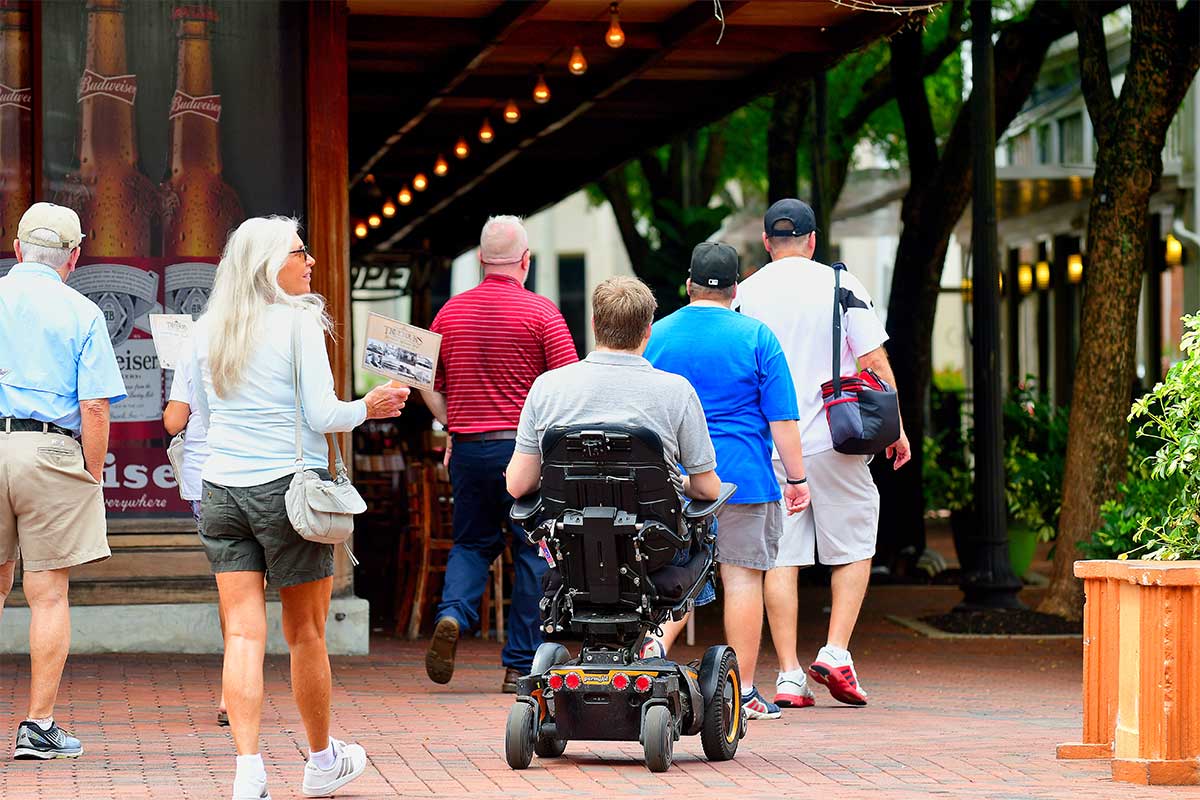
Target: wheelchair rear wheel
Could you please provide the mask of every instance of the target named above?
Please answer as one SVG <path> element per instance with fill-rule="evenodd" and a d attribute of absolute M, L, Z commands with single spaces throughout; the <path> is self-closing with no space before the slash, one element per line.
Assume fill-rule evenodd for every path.
<path fill-rule="evenodd" d="M 545 642 L 538 646 L 532 663 L 531 674 L 542 675 L 553 667 L 565 664 L 571 659 L 570 652 L 561 644 L 549 642 Z M 534 753 L 541 758 L 556 758 L 561 756 L 565 750 L 567 740 L 547 736 L 542 733 L 539 726 L 534 743 Z"/>
<path fill-rule="evenodd" d="M 646 767 L 652 772 L 665 772 L 670 768 L 673 758 L 674 727 L 671 713 L 667 706 L 655 705 L 646 710 L 642 734 Z"/>
<path fill-rule="evenodd" d="M 702 666 L 701 685 L 714 687 L 713 697 L 704 696 L 705 707 L 701 731 L 701 739 L 705 755 L 711 761 L 731 760 L 735 756 L 740 738 L 744 735 L 745 719 L 740 700 L 741 687 L 736 654 L 731 648 L 725 648 L 719 660 L 706 658 Z M 715 669 L 715 681 L 705 679 L 710 676 L 704 674 L 707 669 Z"/>
<path fill-rule="evenodd" d="M 510 709 L 507 721 L 505 740 L 505 754 L 508 765 L 515 770 L 524 770 L 530 765 L 534 750 L 534 722 L 535 709 L 529 702 L 517 701 Z"/>

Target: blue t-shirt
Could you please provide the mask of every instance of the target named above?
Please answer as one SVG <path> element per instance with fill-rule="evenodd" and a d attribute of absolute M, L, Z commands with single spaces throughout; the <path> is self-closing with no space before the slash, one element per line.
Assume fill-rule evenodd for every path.
<path fill-rule="evenodd" d="M 702 404 L 717 457 L 717 470 L 721 479 L 739 485 L 730 502 L 737 504 L 775 502 L 782 497 L 772 466 L 770 422 L 799 419 L 797 400 L 787 361 L 778 340 L 765 324 L 723 307 L 691 305 L 681 309 L 654 324 L 645 357 L 657 368 L 683 376 L 693 385 Z"/>

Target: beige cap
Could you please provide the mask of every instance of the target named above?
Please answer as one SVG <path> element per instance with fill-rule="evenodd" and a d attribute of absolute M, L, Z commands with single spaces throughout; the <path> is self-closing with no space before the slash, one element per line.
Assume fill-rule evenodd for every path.
<path fill-rule="evenodd" d="M 20 241 L 40 246 L 70 250 L 78 247 L 84 237 L 79 218 L 75 211 L 67 207 L 47 202 L 38 202 L 31 206 L 22 217 L 19 224 L 17 237 Z"/>

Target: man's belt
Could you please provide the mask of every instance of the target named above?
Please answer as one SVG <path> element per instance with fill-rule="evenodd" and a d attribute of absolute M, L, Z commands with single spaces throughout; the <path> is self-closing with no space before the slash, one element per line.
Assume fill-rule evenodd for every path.
<path fill-rule="evenodd" d="M 75 438 L 75 432 L 55 424 L 30 419 L 2 418 L 0 425 L 4 432 L 39 432 L 57 434 Z"/>
<path fill-rule="evenodd" d="M 506 441 L 515 440 L 518 436 L 516 430 L 499 430 L 474 433 L 452 433 L 453 441 L 458 442 L 497 441 Z"/>

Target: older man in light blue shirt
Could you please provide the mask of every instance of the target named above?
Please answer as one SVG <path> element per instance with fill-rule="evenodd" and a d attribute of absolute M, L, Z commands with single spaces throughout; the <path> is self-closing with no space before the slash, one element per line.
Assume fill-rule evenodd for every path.
<path fill-rule="evenodd" d="M 31 611 L 30 642 L 32 668 L 29 715 L 17 730 L 14 758 L 43 759 L 81 756 L 82 744 L 55 723 L 53 713 L 70 639 L 68 589 L 70 568 L 109 557 L 101 481 L 109 434 L 109 405 L 127 396 L 104 316 L 98 306 L 64 283 L 78 261 L 83 236 L 78 216 L 70 208 L 38 202 L 22 216 L 14 246 L 18 262 L 0 282 L 0 611 L 13 584 L 17 555 L 24 562 L 23 587 Z"/>

